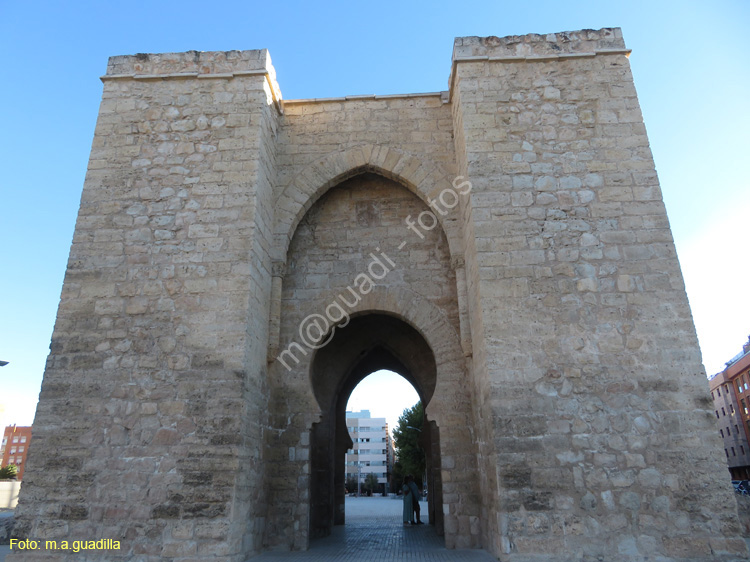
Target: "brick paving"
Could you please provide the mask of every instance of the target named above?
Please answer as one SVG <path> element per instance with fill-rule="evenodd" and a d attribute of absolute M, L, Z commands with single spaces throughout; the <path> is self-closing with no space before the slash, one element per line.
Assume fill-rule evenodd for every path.
<path fill-rule="evenodd" d="M 309 550 L 304 552 L 268 552 L 251 558 L 248 562 L 392 562 L 403 561 L 426 562 L 496 562 L 495 558 L 483 550 L 449 550 L 445 548 L 443 538 L 437 536 L 433 527 L 429 525 L 404 527 L 401 521 L 401 499 L 375 497 L 371 498 L 346 498 L 347 525 L 336 526 L 331 536 L 312 541 Z M 0 546 L 0 562 L 4 559 L 9 550 L 8 546 Z M 427 504 L 422 502 L 422 513 L 427 514 Z"/>
<path fill-rule="evenodd" d="M 408 561 L 431 562 L 496 562 L 495 558 L 483 550 L 449 550 L 445 548 L 443 538 L 437 536 L 433 527 L 429 525 L 404 527 L 401 520 L 402 503 L 400 499 L 374 497 L 370 498 L 346 498 L 346 526 L 336 526 L 331 536 L 311 541 L 309 550 L 304 552 L 268 552 L 252 558 L 248 562 L 273 562 L 282 561 L 305 562 L 375 562 Z M 427 514 L 427 504 L 422 503 L 422 513 Z"/>

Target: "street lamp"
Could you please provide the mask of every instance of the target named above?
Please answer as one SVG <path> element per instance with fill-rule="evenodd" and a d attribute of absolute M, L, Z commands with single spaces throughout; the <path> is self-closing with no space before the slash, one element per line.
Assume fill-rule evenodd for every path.
<path fill-rule="evenodd" d="M 7 361 L 0 361 L 0 367 L 6 366 L 9 362 Z"/>

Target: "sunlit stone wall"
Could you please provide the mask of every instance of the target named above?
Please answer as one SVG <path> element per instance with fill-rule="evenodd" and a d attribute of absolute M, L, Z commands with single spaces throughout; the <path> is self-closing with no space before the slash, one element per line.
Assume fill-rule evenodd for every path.
<path fill-rule="evenodd" d="M 242 561 L 267 548 L 308 548 L 311 429 L 321 416 L 310 379 L 311 347 L 289 371 L 278 359 L 294 338 L 296 324 L 366 264 L 363 252 L 379 241 L 400 267 L 396 276 L 384 276 L 351 313 L 377 312 L 399 318 L 422 337 L 435 357 L 435 392 L 427 414 L 439 426 L 439 455 L 446 547 L 483 547 L 505 562 L 580 560 L 735 560 L 747 555 L 714 426 L 705 374 L 621 32 L 616 28 L 554 34 L 456 39 L 447 92 L 283 101 L 266 50 L 142 55 L 111 58 L 39 404 L 17 517 L 16 537 L 40 540 L 119 539 L 121 551 L 87 552 L 87 560 Z M 438 223 L 424 239 L 397 222 L 399 212 L 418 213 L 433 212 Z M 79 560 L 80 554 L 43 550 L 10 553 L 9 561 Z M 461 189 L 451 212 L 437 211 L 435 200 Z"/>

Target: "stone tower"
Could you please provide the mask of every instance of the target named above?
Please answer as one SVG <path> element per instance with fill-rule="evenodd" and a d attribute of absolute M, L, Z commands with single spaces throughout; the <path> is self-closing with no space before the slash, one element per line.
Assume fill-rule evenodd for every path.
<path fill-rule="evenodd" d="M 89 166 L 34 427 L 34 438 L 17 515 L 17 535 L 40 540 L 119 539 L 122 549 L 87 553 L 87 559 L 159 561 L 221 560 L 239 562 L 267 548 L 301 549 L 345 520 L 342 458 L 350 443 L 342 413 L 353 386 L 378 367 L 392 369 L 412 382 L 427 408 L 423 442 L 428 452 L 429 516 L 449 548 L 482 547 L 506 562 L 580 560 L 735 560 L 745 556 L 730 483 L 718 480 L 724 463 L 712 420 L 705 373 L 620 29 L 615 28 L 542 35 L 456 39 L 448 92 L 283 101 L 266 50 L 118 56 L 109 61 Z M 79 559 L 80 554 L 40 550 L 11 554 L 10 561 Z"/>

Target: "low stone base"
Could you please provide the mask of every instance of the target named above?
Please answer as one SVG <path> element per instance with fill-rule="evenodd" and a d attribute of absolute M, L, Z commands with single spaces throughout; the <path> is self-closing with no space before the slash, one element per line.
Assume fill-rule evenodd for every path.
<path fill-rule="evenodd" d="M 10 540 L 11 534 L 14 524 L 14 518 L 13 511 L 0 511 L 0 545 L 10 545 Z"/>
<path fill-rule="evenodd" d="M 735 497 L 737 504 L 740 526 L 742 536 L 746 538 L 750 538 L 750 496 L 744 496 L 739 494 L 735 494 Z"/>

